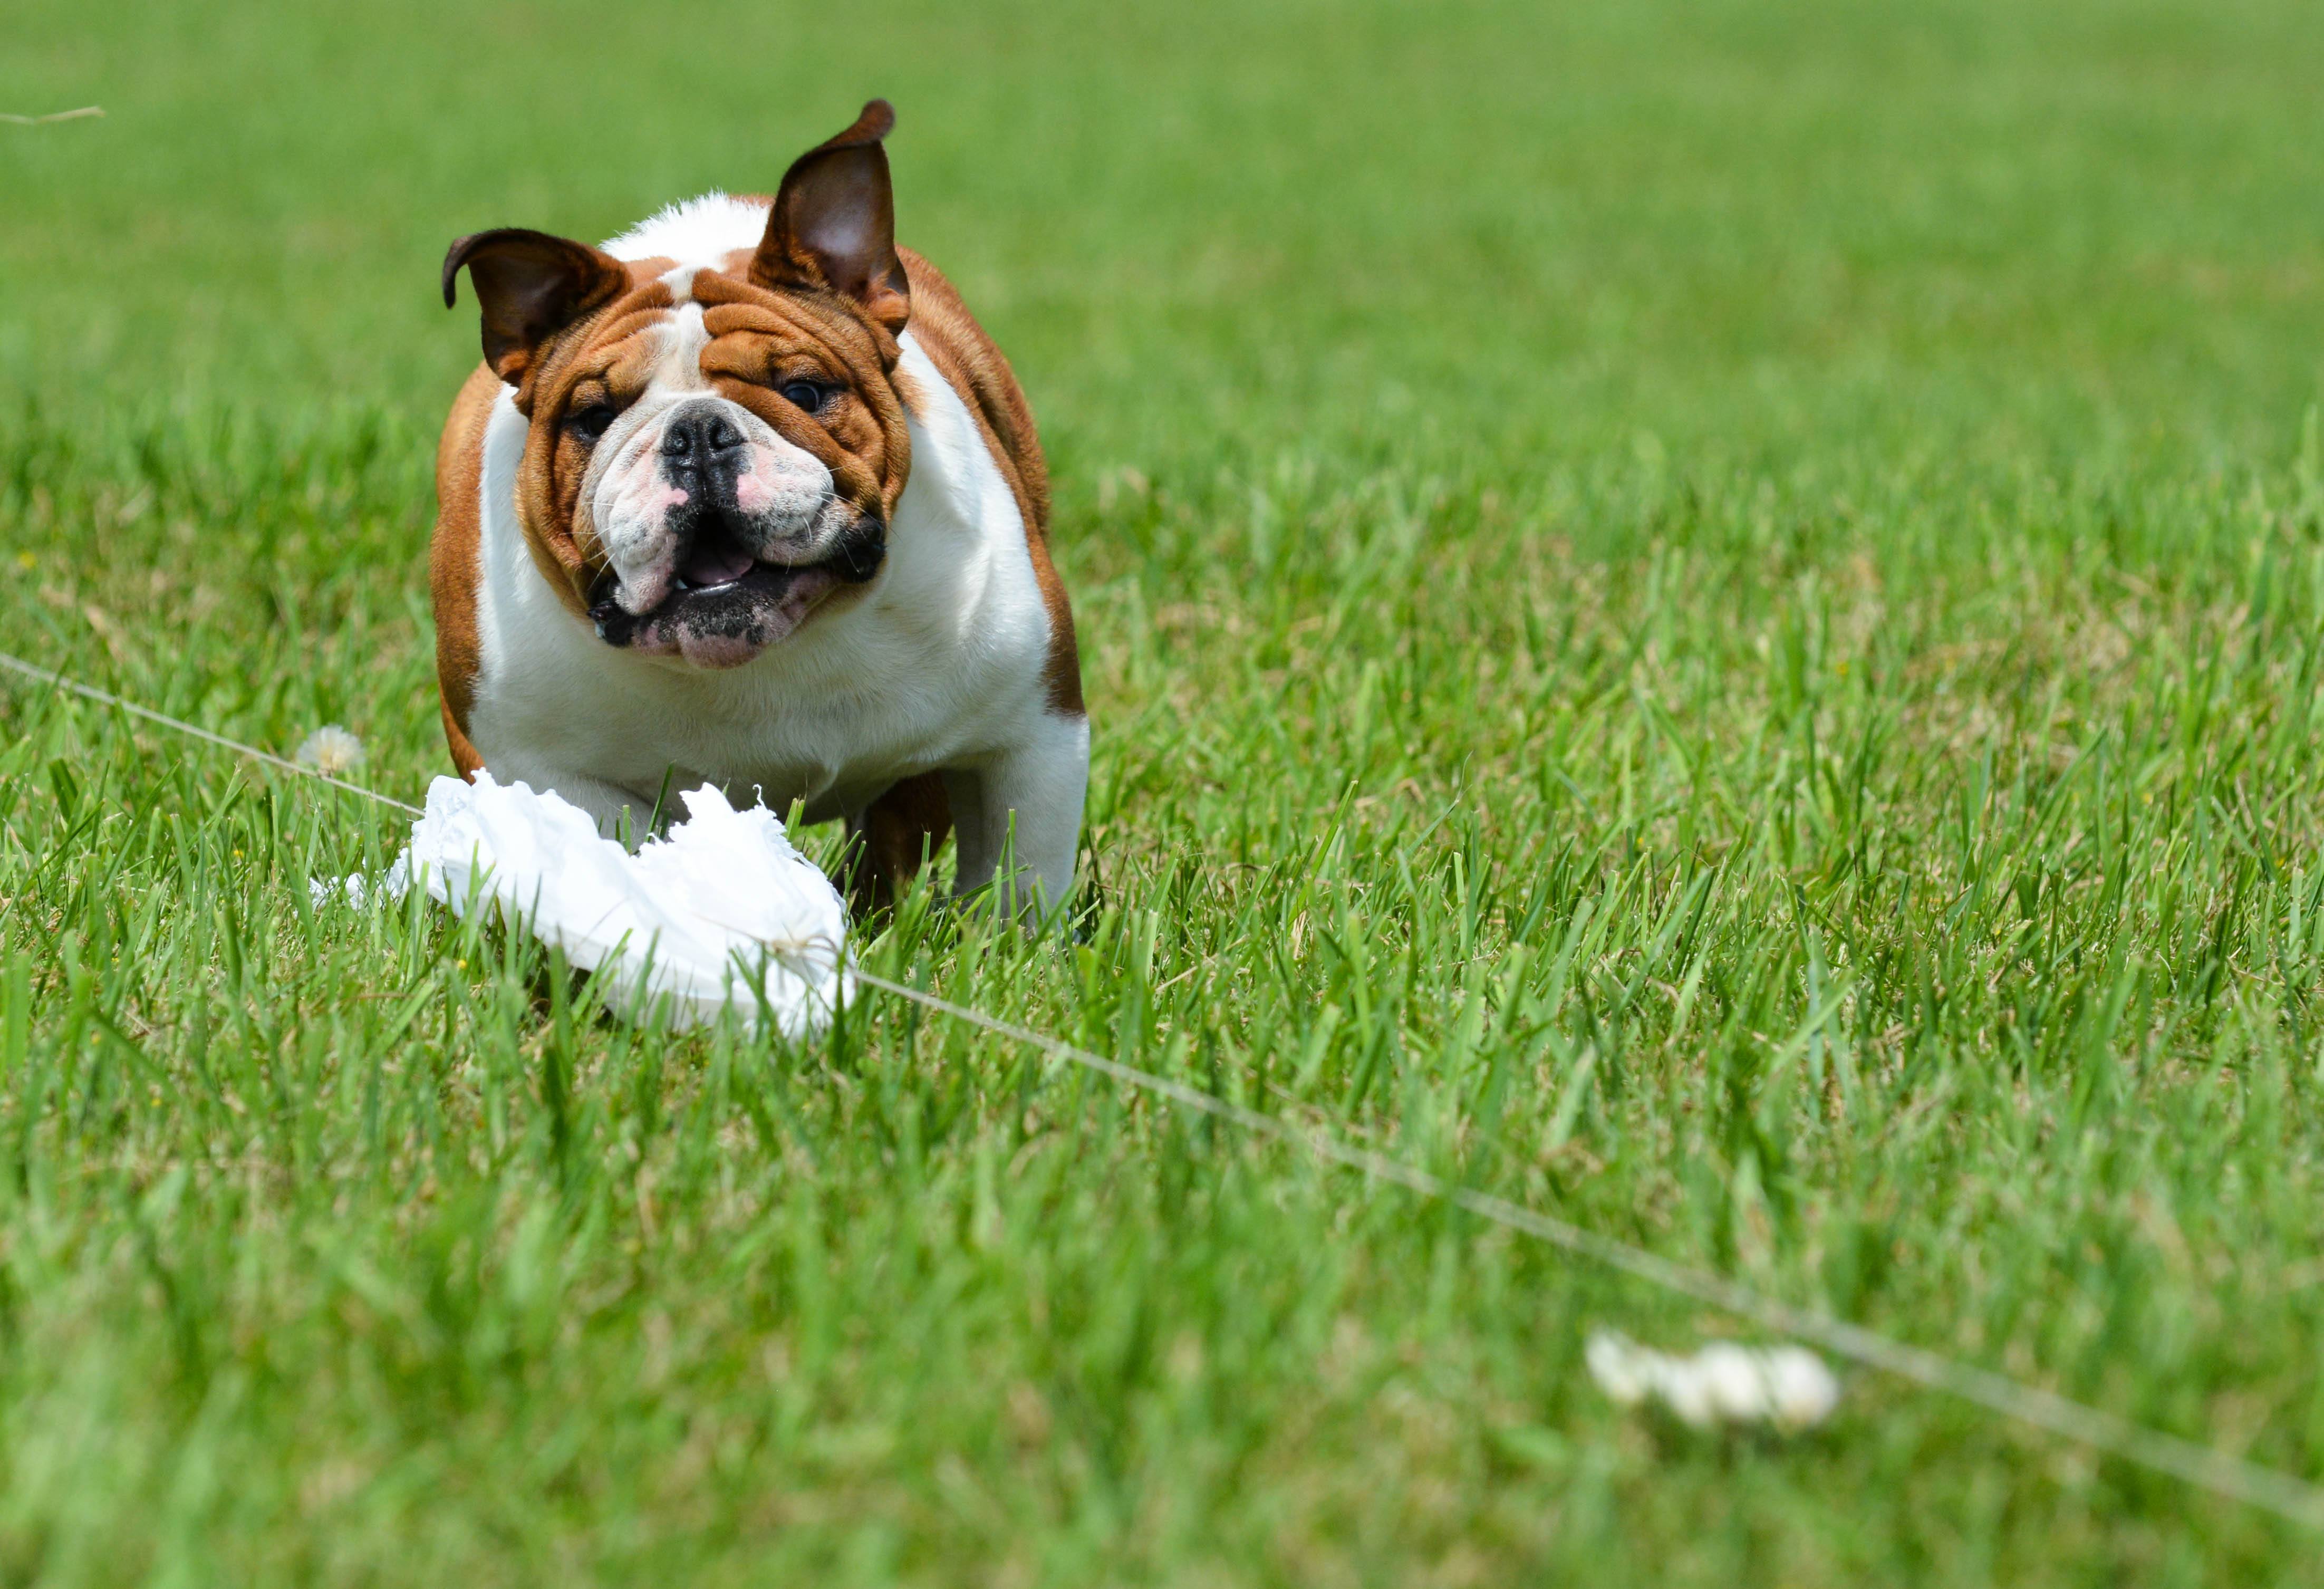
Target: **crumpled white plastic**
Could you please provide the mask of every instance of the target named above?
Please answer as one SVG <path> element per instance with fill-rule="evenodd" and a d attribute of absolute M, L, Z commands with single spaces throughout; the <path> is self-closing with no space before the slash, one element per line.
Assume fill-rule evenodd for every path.
<path fill-rule="evenodd" d="M 1818 1354 L 1794 1344 L 1757 1348 L 1715 1341 L 1691 1356 L 1677 1356 L 1646 1348 L 1617 1332 L 1594 1331 L 1585 1345 L 1585 1363 L 1593 1378 L 1612 1400 L 1627 1407 L 1656 1398 L 1682 1420 L 1700 1428 L 1722 1421 L 1764 1421 L 1788 1432 L 1821 1423 L 1835 1409 L 1840 1393 L 1838 1381 Z"/>
<path fill-rule="evenodd" d="M 392 894 L 409 878 L 456 914 L 488 907 L 562 952 L 572 965 L 599 972 L 606 1008 L 620 1018 L 640 1016 L 661 1001 L 675 1029 L 707 1022 L 729 1009 L 754 1029 L 770 1013 L 777 1030 L 795 1039 L 820 1029 L 853 988 L 845 952 L 846 909 L 826 875 L 792 846 L 779 818 L 762 805 L 737 812 L 715 786 L 681 794 L 689 818 L 633 852 L 599 835 L 592 818 L 550 791 L 536 792 L 521 781 L 503 786 L 481 771 L 473 785 L 447 776 L 434 780 L 406 852 L 380 886 Z M 362 889 L 347 886 L 348 900 L 360 903 Z M 309 885 L 327 898 L 330 884 Z"/>

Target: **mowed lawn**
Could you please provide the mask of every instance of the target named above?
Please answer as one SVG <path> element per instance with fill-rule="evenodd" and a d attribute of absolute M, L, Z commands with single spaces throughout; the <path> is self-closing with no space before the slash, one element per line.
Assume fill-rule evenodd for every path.
<path fill-rule="evenodd" d="M 410 799 L 443 770 L 423 574 L 435 424 L 477 350 L 475 315 L 435 297 L 446 243 L 501 223 L 599 237 L 696 190 L 766 189 L 794 153 L 890 96 L 901 234 L 945 265 L 1018 365 L 1048 440 L 1095 724 L 1085 935 L 1060 948 L 908 906 L 865 965 L 1890 1335 L 2301 1476 L 2324 1477 L 2324 11 L 2307 0 L 1631 0 L 1630 4 L 696 5 L 10 3 L 0 35 L 0 111 L 105 106 L 105 120 L 0 128 L 0 646 L 283 753 L 328 721 L 364 736 L 370 781 Z M 10 679 L 0 687 L 0 1581 L 49 1584 L 2312 1584 L 2324 1538 L 1866 1372 L 1810 1437 L 1711 1437 L 1610 1407 L 1581 1364 L 1592 1327 L 1684 1350 L 1738 1327 L 1714 1312 L 885 999 L 807 1047 L 610 1025 L 529 947 L 403 909 L 314 911 L 307 879 L 383 865 L 401 843 L 395 815 Z"/>

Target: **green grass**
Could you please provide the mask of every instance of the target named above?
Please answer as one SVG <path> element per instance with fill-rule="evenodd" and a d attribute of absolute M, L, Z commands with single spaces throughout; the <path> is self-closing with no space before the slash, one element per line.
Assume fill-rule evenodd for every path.
<path fill-rule="evenodd" d="M 2324 1476 L 2324 722 L 2320 10 L 2295 0 L 1998 0 L 1165 6 L 175 5 L 14 0 L 0 110 L 105 104 L 106 120 L 0 130 L 0 644 L 280 751 L 328 720 L 364 734 L 374 783 L 410 798 L 442 767 L 423 587 L 433 428 L 476 344 L 432 297 L 443 245 L 493 223 L 604 236 L 674 196 L 762 186 L 872 91 L 893 97 L 902 231 L 946 266 L 1019 366 L 1050 442 L 1096 732 L 1088 849 L 1103 913 L 1068 951 L 907 910 L 865 964 L 1879 1330 L 2304 1476 Z M 1870 1375 L 1811 1438 L 1709 1438 L 1610 1408 L 1581 1369 L 1590 1327 L 1690 1347 L 1730 1323 L 1564 1255 L 884 1001 L 798 1050 L 603 1023 L 524 945 L 465 931 L 426 909 L 314 915 L 308 876 L 382 865 L 401 843 L 392 815 L 11 682 L 0 702 L 0 1581 L 51 1584 L 2306 1584 L 2320 1541 L 2259 1514 Z"/>

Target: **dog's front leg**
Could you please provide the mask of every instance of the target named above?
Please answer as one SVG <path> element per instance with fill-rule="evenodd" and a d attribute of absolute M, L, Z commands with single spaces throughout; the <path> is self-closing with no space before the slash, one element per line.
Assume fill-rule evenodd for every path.
<path fill-rule="evenodd" d="M 945 771 L 943 776 L 956 836 L 955 897 L 991 886 L 1021 916 L 1045 922 L 1058 918 L 1070 903 L 1088 773 L 1089 732 L 1086 717 L 1044 714 L 1032 733 L 1020 742 L 967 766 Z"/>

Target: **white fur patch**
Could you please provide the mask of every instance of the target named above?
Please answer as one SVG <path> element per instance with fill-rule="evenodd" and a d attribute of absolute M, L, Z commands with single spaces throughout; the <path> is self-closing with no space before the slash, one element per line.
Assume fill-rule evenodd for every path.
<path fill-rule="evenodd" d="M 689 273 L 696 269 L 719 266 L 735 250 L 754 250 L 764 234 L 770 206 L 714 191 L 669 207 L 602 245 L 604 251 L 622 261 L 670 257 Z"/>
<path fill-rule="evenodd" d="M 700 356 L 710 341 L 704 321 L 704 306 L 681 298 L 675 311 L 668 311 L 651 330 L 657 349 L 650 384 L 654 390 L 678 393 L 702 393 L 715 390 L 701 370 Z"/>

